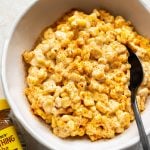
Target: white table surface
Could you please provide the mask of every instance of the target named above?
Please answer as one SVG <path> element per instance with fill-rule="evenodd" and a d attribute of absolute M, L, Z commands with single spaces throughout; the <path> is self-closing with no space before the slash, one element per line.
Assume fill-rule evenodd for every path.
<path fill-rule="evenodd" d="M 9 31 L 14 21 L 20 13 L 32 3 L 36 1 L 37 0 L 0 0 L 0 57 L 2 52 L 3 46 L 3 44 L 5 40 L 9 34 Z M 27 144 L 27 150 L 48 150 L 48 149 L 39 144 L 35 139 L 33 139 L 22 127 L 22 131 L 21 131 L 24 137 Z M 128 149 L 129 150 L 142 150 L 142 149 L 139 143 L 134 146 Z M 2 90 L 1 83 L 0 84 L 0 98 L 4 98 L 4 95 Z M 150 1 L 148 0 L 142 0 L 146 2 Z M 0 61 L 1 63 L 1 58 Z M 150 5 L 150 2 L 149 3 Z"/>

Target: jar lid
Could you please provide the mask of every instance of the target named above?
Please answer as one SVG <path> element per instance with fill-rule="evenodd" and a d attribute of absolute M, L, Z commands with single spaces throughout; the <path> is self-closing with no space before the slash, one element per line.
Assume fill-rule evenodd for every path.
<path fill-rule="evenodd" d="M 6 100 L 7 99 L 0 99 L 0 110 L 10 109 L 8 108 L 10 108 Z"/>

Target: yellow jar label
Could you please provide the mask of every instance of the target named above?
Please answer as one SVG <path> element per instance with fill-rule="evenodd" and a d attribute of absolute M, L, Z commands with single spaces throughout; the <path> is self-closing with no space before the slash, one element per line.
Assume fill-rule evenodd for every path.
<path fill-rule="evenodd" d="M 0 150 L 23 150 L 19 140 L 16 132 L 14 127 L 13 126 L 9 126 L 11 127 L 8 127 L 0 131 Z"/>

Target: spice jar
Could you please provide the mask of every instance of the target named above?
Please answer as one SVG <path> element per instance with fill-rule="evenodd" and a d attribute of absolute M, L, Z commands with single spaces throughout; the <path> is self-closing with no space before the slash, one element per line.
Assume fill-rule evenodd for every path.
<path fill-rule="evenodd" d="M 11 120 L 9 116 L 10 112 L 10 109 L 8 103 L 7 104 L 6 100 L 1 100 L 0 98 L 0 150 L 23 150 L 23 148 L 18 137 L 17 133 L 12 121 Z"/>

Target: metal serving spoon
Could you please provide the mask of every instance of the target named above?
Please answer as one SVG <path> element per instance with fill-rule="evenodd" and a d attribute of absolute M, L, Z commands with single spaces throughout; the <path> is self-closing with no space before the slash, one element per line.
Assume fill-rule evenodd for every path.
<path fill-rule="evenodd" d="M 150 147 L 147 135 L 146 135 L 142 120 L 139 112 L 136 99 L 136 95 L 138 88 L 140 85 L 143 79 L 144 74 L 143 73 L 143 69 L 141 64 L 138 58 L 132 51 L 129 47 L 128 45 L 127 48 L 129 52 L 129 56 L 128 61 L 131 65 L 130 74 L 130 83 L 129 88 L 131 92 L 131 103 L 134 114 L 138 129 L 140 137 L 141 145 L 142 143 L 143 150 L 150 150 Z"/>

